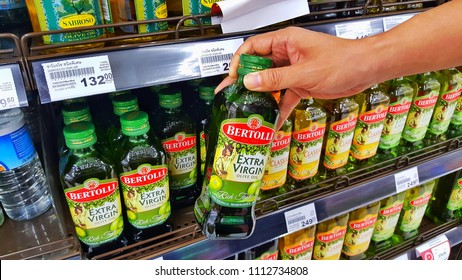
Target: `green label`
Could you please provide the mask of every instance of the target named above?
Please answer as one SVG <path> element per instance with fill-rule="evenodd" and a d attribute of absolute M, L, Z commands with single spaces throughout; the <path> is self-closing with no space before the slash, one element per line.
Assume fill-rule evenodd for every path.
<path fill-rule="evenodd" d="M 209 181 L 208 188 L 211 197 L 217 204 L 228 207 L 250 207 L 257 197 L 261 186 L 261 180 L 264 174 L 265 168 L 270 151 L 272 141 L 275 134 L 273 124 L 267 122 L 259 115 L 254 114 L 247 118 L 229 119 L 222 122 L 218 138 L 213 165 L 212 175 Z"/>
<path fill-rule="evenodd" d="M 449 200 L 448 199 L 447 209 L 453 211 L 457 210 L 462 208 L 462 178 L 459 178 L 456 183 L 453 187 Z"/>
<path fill-rule="evenodd" d="M 164 0 L 138 0 L 133 2 L 135 2 L 136 18 L 138 21 L 154 19 L 162 19 L 167 18 L 167 6 Z M 138 27 L 138 33 L 147 33 L 161 31 L 165 30 L 169 27 L 167 22 L 157 22 L 159 23 L 141 24 Z"/>
<path fill-rule="evenodd" d="M 214 3 L 222 0 L 183 0 L 183 15 L 186 16 L 191 15 L 206 14 L 211 12 L 211 8 Z M 199 19 L 202 24 L 205 25 L 211 25 L 211 18 L 209 17 L 204 17 Z M 184 24 L 186 25 L 184 26 L 196 26 L 198 25 L 196 21 L 192 20 L 186 20 Z"/>
<path fill-rule="evenodd" d="M 147 228 L 164 223 L 170 215 L 169 191 L 168 170 L 166 165 L 153 166 L 148 164 L 138 166 L 137 170 L 121 173 L 120 178 L 124 201 L 126 208 L 128 220 L 135 228 Z"/>
<path fill-rule="evenodd" d="M 122 209 L 117 179 L 100 180 L 96 178 L 92 178 L 87 180 L 81 185 L 64 190 L 72 218 L 78 238 L 84 243 L 89 246 L 95 246 L 103 244 L 118 238 L 122 232 L 124 227 L 122 213 Z"/>
<path fill-rule="evenodd" d="M 196 166 L 197 168 L 196 137 L 194 134 L 186 134 L 183 132 L 179 132 L 174 137 L 163 140 L 162 143 L 167 155 L 167 160 L 169 173 L 170 189 L 179 189 L 188 187 L 196 183 L 197 176 Z"/>
<path fill-rule="evenodd" d="M 380 141 L 378 146 L 382 149 L 390 149 L 397 146 L 399 144 L 401 137 L 412 102 L 411 98 L 404 97 L 396 102 L 390 104 L 384 124 Z"/>
<path fill-rule="evenodd" d="M 99 0 L 79 0 L 75 1 L 71 0 L 52 0 L 48 1 L 38 0 L 34 0 L 41 31 L 68 29 L 78 27 L 89 27 L 103 24 L 102 12 Z M 95 30 L 90 30 L 66 33 L 62 34 L 56 34 L 43 36 L 45 44 L 55 43 L 72 42 L 98 38 L 104 34 L 104 29 L 93 29 Z"/>
<path fill-rule="evenodd" d="M 397 201 L 390 205 L 385 205 L 380 208 L 378 215 L 377 221 L 375 225 L 373 234 L 371 239 L 377 242 L 382 241 L 392 237 L 399 218 L 400 212 L 403 206 L 403 201 Z"/>
<path fill-rule="evenodd" d="M 407 191 L 401 215 L 403 216 L 401 223 L 399 226 L 402 232 L 409 232 L 418 229 L 424 215 L 426 208 L 431 197 L 432 192 L 432 188 L 428 188 L 424 186 L 420 186 Z M 429 183 L 434 185 L 434 182 Z"/>
<path fill-rule="evenodd" d="M 423 139 L 424 138 L 434 110 L 436 104 L 438 99 L 438 90 L 433 90 L 426 94 L 418 97 L 413 100 L 402 136 L 402 138 L 410 142 L 415 142 Z"/>
<path fill-rule="evenodd" d="M 452 89 L 452 86 L 449 86 L 448 90 L 440 96 L 434 110 L 434 113 L 429 126 L 428 131 L 433 134 L 439 135 L 447 131 L 448 128 L 456 107 L 458 98 L 461 96 L 462 88 L 457 87 Z"/>
<path fill-rule="evenodd" d="M 462 97 L 459 97 L 459 99 L 457 101 L 454 113 L 451 119 L 450 123 L 455 125 L 458 126 L 458 125 L 462 125 Z"/>

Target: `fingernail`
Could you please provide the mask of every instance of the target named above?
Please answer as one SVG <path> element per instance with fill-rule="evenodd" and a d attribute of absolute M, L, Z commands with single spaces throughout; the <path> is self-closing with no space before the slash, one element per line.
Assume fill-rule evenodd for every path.
<path fill-rule="evenodd" d="M 258 88 L 261 86 L 261 78 L 259 74 L 260 73 L 251 73 L 244 76 L 244 84 L 247 88 L 251 89 Z"/>

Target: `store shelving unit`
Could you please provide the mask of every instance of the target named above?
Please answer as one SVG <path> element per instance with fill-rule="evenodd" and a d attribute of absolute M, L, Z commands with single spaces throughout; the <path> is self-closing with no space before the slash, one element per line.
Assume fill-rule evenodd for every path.
<path fill-rule="evenodd" d="M 195 222 L 191 207 L 174 214 L 175 231 L 95 258 L 144 259 L 223 259 L 288 233 L 285 213 L 309 206 L 314 208 L 317 223 L 396 193 L 395 173 L 409 170 L 417 170 L 420 184 L 462 168 L 462 137 L 445 141 L 415 152 L 329 180 L 316 186 L 310 186 L 267 200 L 258 202 L 256 207 L 257 221 L 255 231 L 250 238 L 242 240 L 208 240 L 200 232 Z M 217 26 L 182 29 L 166 30 L 167 39 L 150 43 L 116 45 L 118 38 L 107 38 L 94 41 L 107 43 L 107 47 L 71 52 L 55 52 L 35 43 L 42 35 L 51 33 L 30 33 L 22 37 L 19 48 L 18 38 L 14 39 L 21 54 L 12 60 L 1 61 L 0 70 L 4 67 L 12 69 L 19 96 L 26 101 L 26 89 L 37 90 L 41 104 L 41 113 L 51 118 L 53 102 L 68 98 L 50 93 L 50 87 L 43 65 L 71 60 L 78 60 L 103 56 L 110 63 L 115 91 L 146 87 L 154 85 L 184 81 L 205 77 L 201 67 L 202 50 L 211 46 L 215 47 L 237 45 L 251 35 L 278 29 L 282 26 L 270 27 L 260 30 L 225 35 L 208 32 Z M 49 258 L 80 259 L 79 245 L 73 229 L 72 222 L 63 201 L 57 171 L 57 157 L 52 153 L 43 155 L 43 160 L 54 194 L 55 206 L 39 218 L 22 224 L 9 221 L 0 229 L 0 237 L 11 236 L 14 240 L 6 247 L 0 247 L 0 259 L 37 258 Z M 316 21 L 293 20 L 290 24 L 338 36 L 367 36 L 383 32 L 426 8 L 418 10 L 407 10 L 384 14 L 367 15 Z M 42 147 L 44 151 L 53 151 L 56 132 L 51 124 L 42 121 Z M 438 234 L 447 233 L 455 246 L 462 241 L 460 225 L 455 224 Z M 417 2 L 434 6 L 443 1 L 409 1 L 401 4 Z M 362 7 L 341 8 L 337 12 L 362 10 Z M 105 92 L 82 92 L 80 96 L 101 94 Z M 170 18 L 169 21 L 179 23 L 185 18 Z M 312 16 L 321 15 L 325 12 L 312 12 Z M 382 258 L 395 258 L 390 254 Z M 223 55 L 221 62 L 228 62 Z M 114 25 L 104 25 L 100 28 L 110 27 Z"/>

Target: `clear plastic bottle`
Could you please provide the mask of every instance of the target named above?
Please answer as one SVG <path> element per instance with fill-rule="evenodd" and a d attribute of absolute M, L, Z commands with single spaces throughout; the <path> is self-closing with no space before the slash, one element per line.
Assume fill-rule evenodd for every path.
<path fill-rule="evenodd" d="M 27 127 L 25 126 L 24 113 L 18 108 L 0 111 L 0 200 L 7 215 L 14 220 L 26 220 L 34 218 L 42 214 L 51 206 L 52 202 L 48 183 L 39 158 L 31 140 Z"/>
<path fill-rule="evenodd" d="M 32 27 L 27 10 L 25 0 L 0 0 L 0 33 L 12 33 L 20 37 L 24 34 L 32 31 Z M 6 49 L 14 47 L 12 40 L 0 39 L 0 45 Z"/>

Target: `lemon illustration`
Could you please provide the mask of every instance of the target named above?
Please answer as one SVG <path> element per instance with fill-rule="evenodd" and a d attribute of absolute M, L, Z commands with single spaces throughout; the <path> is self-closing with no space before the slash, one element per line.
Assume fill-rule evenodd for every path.
<path fill-rule="evenodd" d="M 221 178 L 217 175 L 212 175 L 209 182 L 209 186 L 213 191 L 217 191 L 221 189 L 223 185 L 223 182 Z"/>
<path fill-rule="evenodd" d="M 87 235 L 86 231 L 83 229 L 79 227 L 75 227 L 75 229 L 76 233 L 79 238 L 85 238 Z"/>
<path fill-rule="evenodd" d="M 137 217 L 136 213 L 132 212 L 134 211 L 128 210 L 127 211 L 127 216 L 129 220 L 136 220 L 137 218 Z"/>

